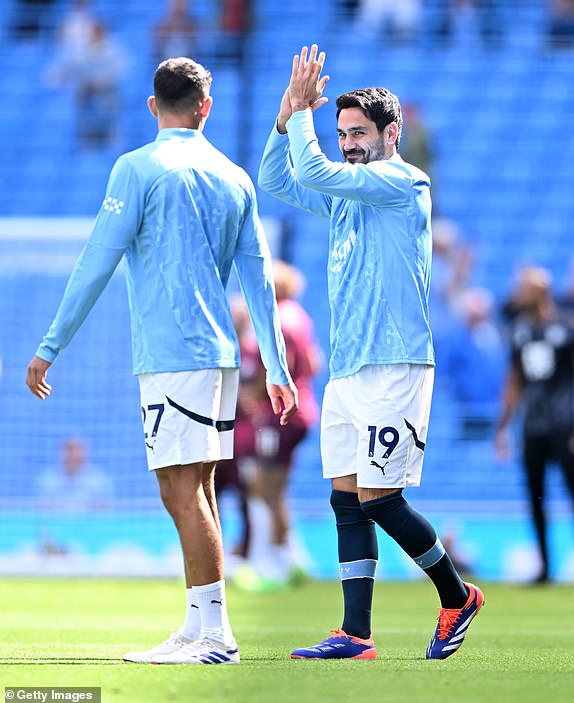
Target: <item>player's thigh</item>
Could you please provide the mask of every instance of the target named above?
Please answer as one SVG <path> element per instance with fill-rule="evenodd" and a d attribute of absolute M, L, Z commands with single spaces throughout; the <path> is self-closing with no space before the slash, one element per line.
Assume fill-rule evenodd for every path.
<path fill-rule="evenodd" d="M 395 364 L 366 366 L 348 379 L 341 393 L 346 399 L 346 405 L 358 435 L 355 465 L 358 487 L 388 489 L 416 486 L 420 484 L 430 411 L 434 374 L 432 367 L 420 365 Z"/>
<path fill-rule="evenodd" d="M 323 474 L 324 478 L 336 479 L 356 473 L 356 460 L 359 434 L 346 408 L 345 399 L 340 397 L 338 380 L 330 380 L 325 389 L 322 403 L 320 440 Z"/>
<path fill-rule="evenodd" d="M 236 369 L 207 369 L 185 372 L 149 374 L 139 376 L 145 443 L 149 470 L 165 467 L 192 464 L 199 462 L 214 462 L 232 457 L 233 435 L 238 373 Z"/>

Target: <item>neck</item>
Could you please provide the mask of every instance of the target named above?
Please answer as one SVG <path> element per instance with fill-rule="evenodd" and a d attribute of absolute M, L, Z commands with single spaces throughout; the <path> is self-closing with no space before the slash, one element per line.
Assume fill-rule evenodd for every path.
<path fill-rule="evenodd" d="M 539 322 L 544 322 L 553 318 L 556 312 L 556 308 L 552 300 L 546 300 L 538 304 L 534 312 L 534 318 Z"/>
<path fill-rule="evenodd" d="M 185 114 L 180 115 L 166 114 L 158 116 L 158 129 L 160 130 L 169 128 L 190 129 L 202 131 L 205 120 L 197 116 Z"/>

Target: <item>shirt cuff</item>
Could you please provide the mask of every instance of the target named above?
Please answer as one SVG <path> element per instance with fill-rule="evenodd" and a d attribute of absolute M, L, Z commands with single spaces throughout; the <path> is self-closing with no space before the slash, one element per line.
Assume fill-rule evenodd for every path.
<path fill-rule="evenodd" d="M 307 109 L 299 111 L 293 112 L 286 124 L 287 131 L 289 132 L 289 127 L 299 123 L 303 123 L 312 118 L 312 113 L 311 108 L 307 108 Z"/>

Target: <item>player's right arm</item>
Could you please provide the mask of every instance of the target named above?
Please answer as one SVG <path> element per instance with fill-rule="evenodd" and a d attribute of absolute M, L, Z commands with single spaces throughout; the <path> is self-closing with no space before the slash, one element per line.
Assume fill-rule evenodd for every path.
<path fill-rule="evenodd" d="M 292 113 L 289 97 L 289 89 L 287 89 L 282 98 L 278 116 L 267 142 L 259 169 L 258 184 L 261 189 L 291 205 L 326 217 L 330 217 L 332 201 L 330 196 L 314 192 L 301 185 L 296 178 L 289 152 L 289 140 L 287 136 L 286 124 Z"/>
<path fill-rule="evenodd" d="M 132 242 L 141 222 L 144 200 L 140 196 L 137 176 L 129 163 L 120 158 L 114 167 L 110 176 L 105 198 L 95 221 L 91 235 L 73 269 L 55 317 L 28 368 L 27 383 L 31 391 L 42 399 L 48 395 L 50 388 L 46 381 L 47 367 L 54 362 L 61 350 L 67 346 L 83 322 L 104 289 L 127 248 Z"/>
<path fill-rule="evenodd" d="M 296 179 L 289 151 L 289 137 L 278 132 L 277 122 L 273 127 L 266 144 L 259 171 L 258 184 L 261 189 L 288 204 L 324 217 L 329 217 L 331 213 L 332 197 L 309 189 L 300 184 Z"/>

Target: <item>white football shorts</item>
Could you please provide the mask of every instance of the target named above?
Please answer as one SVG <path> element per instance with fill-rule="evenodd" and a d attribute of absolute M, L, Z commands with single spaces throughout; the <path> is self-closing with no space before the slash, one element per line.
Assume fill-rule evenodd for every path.
<path fill-rule="evenodd" d="M 352 376 L 328 381 L 324 394 L 321 422 L 321 449 L 324 477 L 329 479 L 356 474 L 358 487 L 373 488 L 403 488 L 420 485 L 425 445 L 429 419 L 435 367 L 423 365 L 389 364 L 365 366 Z"/>
<path fill-rule="evenodd" d="M 146 449 L 149 471 L 164 467 L 201 462 L 214 462 L 233 457 L 233 432 L 237 399 L 239 375 L 239 369 L 207 369 L 182 372 L 147 374 L 139 375 L 142 416 Z"/>

